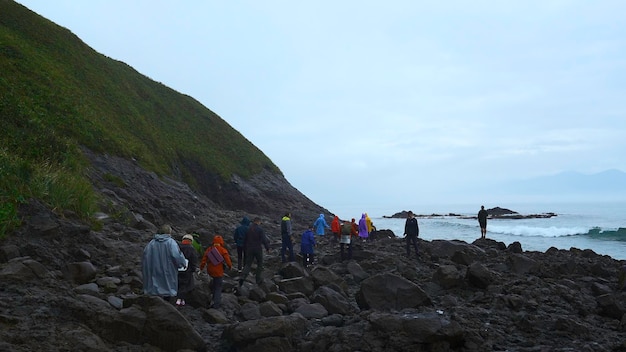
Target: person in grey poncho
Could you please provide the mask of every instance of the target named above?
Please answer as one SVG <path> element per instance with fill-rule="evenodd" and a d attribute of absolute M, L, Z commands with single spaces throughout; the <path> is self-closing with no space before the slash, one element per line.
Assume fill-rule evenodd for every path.
<path fill-rule="evenodd" d="M 160 230 L 160 233 L 154 235 L 154 238 L 148 243 L 144 249 L 142 260 L 143 289 L 144 294 L 160 296 L 166 298 L 177 296 L 178 284 L 178 270 L 187 267 L 188 261 L 180 249 L 178 244 L 171 236 L 172 230 L 170 225 L 163 225 Z"/>

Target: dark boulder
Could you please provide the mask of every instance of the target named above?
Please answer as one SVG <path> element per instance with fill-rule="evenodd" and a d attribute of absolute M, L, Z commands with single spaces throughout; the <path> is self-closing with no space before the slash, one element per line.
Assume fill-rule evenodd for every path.
<path fill-rule="evenodd" d="M 432 304 L 430 297 L 417 285 L 412 282 L 394 274 L 378 274 L 367 279 L 362 282 L 355 298 L 357 303 L 361 309 L 400 310 L 406 308 L 413 308 Z"/>

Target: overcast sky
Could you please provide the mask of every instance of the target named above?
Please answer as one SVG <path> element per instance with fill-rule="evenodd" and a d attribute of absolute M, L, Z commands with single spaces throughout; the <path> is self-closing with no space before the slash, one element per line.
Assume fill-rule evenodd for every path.
<path fill-rule="evenodd" d="M 71 31 L 97 51 L 128 64 L 141 73 L 201 102 L 249 139 L 278 165 L 290 183 L 314 201 L 343 217 L 358 217 L 362 211 L 377 217 L 405 209 L 428 211 L 447 204 L 503 205 L 512 200 L 474 191 L 482 185 L 572 171 L 590 174 L 609 169 L 626 170 L 626 1 L 585 0 L 455 1 L 296 1 L 18 0 L 23 5 Z"/>

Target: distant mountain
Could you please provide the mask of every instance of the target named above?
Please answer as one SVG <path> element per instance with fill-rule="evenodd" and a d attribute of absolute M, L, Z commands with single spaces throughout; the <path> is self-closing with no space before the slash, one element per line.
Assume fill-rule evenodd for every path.
<path fill-rule="evenodd" d="M 626 193 L 626 173 L 616 169 L 613 169 L 593 174 L 584 174 L 577 172 L 569 171 L 560 173 L 553 175 L 524 180 L 515 181 L 504 184 L 503 187 L 516 194 L 529 195 L 545 195 L 571 197 L 596 197 L 601 199 L 623 197 Z"/>

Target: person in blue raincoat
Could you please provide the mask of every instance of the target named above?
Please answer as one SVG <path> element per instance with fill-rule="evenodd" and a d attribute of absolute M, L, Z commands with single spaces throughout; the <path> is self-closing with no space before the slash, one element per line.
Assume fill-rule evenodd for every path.
<path fill-rule="evenodd" d="M 315 234 L 320 235 L 324 235 L 325 233 L 325 229 L 330 227 L 327 223 L 325 219 L 324 214 L 320 214 L 319 218 L 317 218 L 313 224 L 313 226 L 315 229 Z"/>
<path fill-rule="evenodd" d="M 184 268 L 188 265 L 188 261 L 180 249 L 178 243 L 171 237 L 172 229 L 170 225 L 163 225 L 160 230 L 146 246 L 143 251 L 142 264 L 143 286 L 144 294 L 160 296 L 166 298 L 177 296 L 178 284 L 178 270 Z"/>
<path fill-rule="evenodd" d="M 305 268 L 313 264 L 314 260 L 314 248 L 316 244 L 314 234 L 311 227 L 305 231 L 302 235 L 301 242 L 301 252 L 303 260 L 303 265 Z"/>

